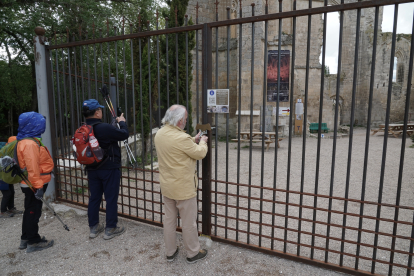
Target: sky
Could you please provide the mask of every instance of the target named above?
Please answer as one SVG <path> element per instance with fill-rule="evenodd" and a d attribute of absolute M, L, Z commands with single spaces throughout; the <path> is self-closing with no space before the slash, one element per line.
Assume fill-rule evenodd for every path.
<path fill-rule="evenodd" d="M 325 61 L 326 64 L 329 68 L 331 74 L 336 74 L 337 72 L 338 49 L 339 41 L 339 13 L 335 12 L 336 13 L 328 13 L 327 20 L 327 43 Z M 414 9 L 414 3 L 408 3 L 406 4 L 400 4 L 398 10 L 397 33 L 411 34 L 412 30 L 413 15 Z M 382 29 L 383 32 L 393 32 L 394 9 L 394 5 L 390 5 L 388 6 L 384 6 L 383 14 Z M 396 75 L 394 69 L 394 76 Z M 320 59 L 321 62 L 321 56 Z"/>

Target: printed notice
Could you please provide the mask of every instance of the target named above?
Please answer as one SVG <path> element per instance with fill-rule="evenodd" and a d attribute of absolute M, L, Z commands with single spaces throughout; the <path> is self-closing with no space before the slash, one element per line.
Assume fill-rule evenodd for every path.
<path fill-rule="evenodd" d="M 207 111 L 209 113 L 229 113 L 229 89 L 209 89 L 207 92 L 207 104 L 208 102 Z"/>

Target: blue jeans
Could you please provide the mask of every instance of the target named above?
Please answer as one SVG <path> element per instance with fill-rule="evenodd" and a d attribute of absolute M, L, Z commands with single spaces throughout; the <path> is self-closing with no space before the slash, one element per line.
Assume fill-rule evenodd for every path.
<path fill-rule="evenodd" d="M 88 171 L 88 175 L 90 196 L 89 200 L 88 209 L 88 217 L 89 227 L 92 227 L 99 223 L 99 209 L 101 204 L 102 198 L 103 193 L 106 201 L 106 228 L 114 228 L 117 226 L 118 218 L 118 213 L 117 215 L 118 208 L 117 204 L 119 192 L 120 184 L 120 178 L 121 174 L 120 169 L 114 169 L 110 170 L 92 170 Z"/>

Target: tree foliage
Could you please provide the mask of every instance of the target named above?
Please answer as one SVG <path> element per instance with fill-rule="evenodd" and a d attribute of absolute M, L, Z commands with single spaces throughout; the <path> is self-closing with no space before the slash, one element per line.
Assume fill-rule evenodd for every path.
<path fill-rule="evenodd" d="M 142 96 L 139 91 L 136 91 L 136 97 L 142 97 L 143 131 L 146 138 L 150 132 L 150 119 L 148 114 L 150 113 L 150 105 L 153 116 L 152 126 L 159 125 L 160 119 L 155 112 L 160 108 L 163 112 L 170 106 L 177 103 L 186 106 L 188 110 L 188 120 L 187 130 L 190 135 L 193 131 L 191 115 L 191 98 L 192 94 L 190 90 L 192 79 L 192 55 L 190 51 L 195 47 L 195 32 L 187 32 L 187 40 L 186 39 L 186 33 L 172 34 L 168 35 L 168 54 L 166 49 L 167 43 L 166 36 L 153 37 L 149 38 L 141 39 L 141 60 L 142 64 L 140 68 L 139 39 L 134 42 L 134 63 L 135 80 L 139 89 L 140 79 L 142 84 Z M 185 13 L 187 9 L 188 0 L 174 0 L 170 1 L 166 1 L 167 7 L 159 11 L 162 19 L 169 18 L 168 23 L 168 28 L 185 25 Z M 139 30 L 143 31 L 154 29 L 154 25 L 152 22 L 152 28 L 142 20 L 141 25 L 137 26 Z M 148 43 L 150 43 L 150 54 L 151 56 L 150 71 L 148 65 Z M 187 56 L 188 66 L 188 75 L 186 68 L 186 41 L 188 40 L 188 52 Z M 138 107 L 137 118 L 140 123 L 141 118 L 141 107 Z M 176 77 L 177 67 L 177 52 L 178 54 L 178 81 Z M 159 57 L 157 55 L 157 38 L 158 40 Z M 193 25 L 191 17 L 187 24 Z M 177 80 L 178 82 L 178 103 L 177 100 Z M 177 22 L 175 21 L 176 15 L 175 11 L 177 8 Z M 137 127 L 141 132 L 141 123 Z M 158 82 L 158 68 L 159 70 L 159 85 Z M 158 66 L 158 58 L 159 58 L 159 69 Z M 151 103 L 149 98 L 151 94 Z M 167 54 L 168 56 L 168 65 L 167 62 Z"/>
<path fill-rule="evenodd" d="M 161 0 L 115 0 L 110 1 L 90 0 L 73 0 L 69 1 L 49 0 L 2 0 L 0 4 L 0 77 L 0 126 L 5 126 L 3 133 L 9 135 L 16 134 L 18 114 L 26 111 L 37 110 L 37 102 L 33 37 L 35 26 L 43 26 L 52 45 L 62 43 L 130 33 L 165 28 L 165 17 L 169 17 L 168 27 L 175 27 L 175 9 L 177 8 L 177 25 L 182 27 L 185 23 L 184 16 L 189 0 L 177 0 L 165 1 L 167 6 L 160 4 Z M 136 119 L 135 125 L 137 132 L 141 132 L 141 103 L 145 137 L 150 133 L 150 106 L 152 113 L 152 127 L 158 126 L 161 118 L 156 111 L 159 106 L 164 112 L 168 106 L 177 103 L 176 57 L 175 34 L 170 34 L 169 39 L 169 49 L 166 53 L 166 35 L 159 36 L 159 60 L 157 54 L 157 37 L 141 38 L 141 65 L 139 61 L 139 39 L 121 41 L 93 44 L 55 50 L 51 51 L 52 69 L 59 71 L 53 73 L 55 89 L 60 88 L 60 99 L 56 98 L 56 116 L 58 125 L 67 120 L 64 127 L 58 128 L 59 135 L 68 136 L 82 119 L 79 103 L 86 98 L 95 97 L 101 100 L 98 92 L 102 81 L 108 83 L 111 74 L 117 75 L 118 103 L 128 115 L 129 126 L 132 126 L 132 116 Z M 189 115 L 188 121 L 191 122 L 191 109 L 192 54 L 185 55 L 186 34 L 181 32 L 178 36 L 178 91 L 179 103 L 188 107 Z M 195 47 L 194 32 L 188 32 L 188 52 Z M 76 96 L 68 92 L 69 84 L 76 90 Z M 167 88 L 167 53 L 169 61 L 168 67 L 169 75 L 168 92 Z M 132 103 L 132 88 L 134 86 L 135 107 Z M 140 85 L 142 85 L 142 102 L 140 102 Z M 188 76 L 186 72 L 186 57 L 188 61 Z M 193 129 L 190 123 L 188 131 L 192 133 Z M 187 79 L 188 81 L 188 106 L 187 103 Z M 69 108 L 70 103 L 74 104 L 75 108 Z M 158 63 L 160 79 L 158 83 Z M 190 18 L 188 24 L 193 24 Z M 150 55 L 150 64 L 147 63 Z"/>

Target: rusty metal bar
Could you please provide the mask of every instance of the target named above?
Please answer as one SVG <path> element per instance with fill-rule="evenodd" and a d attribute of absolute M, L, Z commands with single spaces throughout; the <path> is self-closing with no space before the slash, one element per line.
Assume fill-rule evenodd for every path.
<path fill-rule="evenodd" d="M 385 129 L 388 129 L 390 117 L 391 109 L 392 83 L 395 52 L 396 37 L 397 31 L 398 9 L 398 4 L 395 4 L 394 9 L 394 17 L 393 30 L 391 50 L 389 74 L 388 85 L 387 99 L 387 103 L 385 121 Z M 382 155 L 381 170 L 379 187 L 378 196 L 378 202 L 381 203 L 382 201 L 383 190 L 385 173 L 386 162 L 388 141 L 388 135 L 384 134 L 383 150 Z M 377 246 L 378 242 L 378 236 L 377 232 L 379 232 L 379 222 L 377 219 L 375 227 L 375 232 L 374 245 Z M 377 210 L 377 218 L 381 218 L 381 205 L 378 205 Z M 376 263 L 373 260 L 371 268 L 371 273 L 375 273 L 375 267 Z M 374 247 L 373 254 L 373 259 L 377 261 L 377 251 Z"/>
<path fill-rule="evenodd" d="M 307 235 L 321 238 L 325 238 L 326 236 L 319 234 L 312 234 L 311 232 L 303 231 L 299 231 L 296 229 L 291 228 L 287 228 L 289 232 L 290 231 Z M 401 254 L 406 254 L 410 256 L 414 256 L 414 253 L 410 253 L 405 251 L 397 250 L 392 251 L 388 248 L 380 246 L 377 246 L 376 249 L 393 252 Z M 264 226 L 269 227 L 273 225 L 265 223 L 261 223 L 254 221 L 250 222 L 257 225 L 260 227 Z M 223 218 L 227 220 L 236 220 L 236 217 L 227 216 L 219 214 L 218 216 Z M 277 240 L 283 242 L 285 240 L 281 238 L 277 238 L 265 235 L 261 236 L 270 239 Z M 339 253 L 339 251 L 326 248 L 316 247 L 321 250 L 331 252 Z M 343 241 L 341 238 L 331 237 L 330 236 L 330 240 L 339 241 Z M 362 243 L 359 245 L 365 246 L 371 248 L 375 248 L 370 244 Z M 357 256 L 350 253 L 343 252 L 345 256 L 350 256 L 355 257 Z M 286 242 L 295 245 L 299 245 L 299 243 L 292 241 L 287 240 Z M 351 244 L 358 244 L 354 241 L 346 240 L 344 242 Z M 363 256 L 357 257 L 359 258 L 369 260 L 373 260 L 373 259 Z M 285 230 L 286 228 L 281 226 L 275 226 L 275 228 Z M 260 236 L 260 234 L 253 232 L 248 232 L 253 235 Z M 312 247 L 308 244 L 304 243 L 303 245 L 306 247 Z M 220 228 L 225 228 L 225 226 L 219 225 L 215 225 Z M 388 262 L 384 261 L 378 261 L 380 262 L 389 264 Z M 244 222 L 248 221 L 245 219 L 239 219 Z M 399 264 L 397 265 L 408 267 L 400 264 Z M 240 231 L 246 233 L 248 231 Z M 229 229 L 235 229 L 230 227 Z"/>
<path fill-rule="evenodd" d="M 214 113 L 214 121 L 215 125 L 214 134 L 215 144 L 214 151 L 215 149 L 214 164 L 214 180 L 218 180 L 218 125 L 218 113 Z M 215 89 L 219 89 L 218 78 L 219 80 L 218 57 L 219 54 L 218 49 L 218 41 L 219 37 L 218 35 L 219 29 L 217 26 L 215 29 L 215 73 L 214 77 L 215 83 Z M 214 197 L 214 216 L 215 224 L 217 224 L 217 192 Z M 216 0 L 214 4 L 216 5 L 216 7 L 215 20 L 218 21 L 218 4 L 219 4 L 218 0 Z M 215 191 L 217 191 L 218 185 L 217 181 L 215 181 L 214 190 Z M 215 226 L 214 231 L 214 235 L 217 235 L 217 229 Z"/>
<path fill-rule="evenodd" d="M 189 93 L 188 70 L 188 52 L 189 54 L 188 47 L 188 32 L 185 32 L 185 56 L 186 80 L 186 107 L 187 113 L 189 110 Z M 190 135 L 192 135 L 192 133 L 190 133 L 190 120 L 187 120 L 186 125 L 187 130 Z M 188 24 L 188 15 L 185 15 L 185 26 L 189 25 Z M 192 110 L 190 110 L 190 115 L 192 112 Z"/>
<path fill-rule="evenodd" d="M 119 88 L 119 80 L 118 61 L 118 41 L 116 41 L 114 42 L 115 60 L 115 69 L 116 87 L 116 103 L 114 103 L 114 108 L 117 108 L 120 104 L 119 93 L 120 95 Z M 115 36 L 117 35 L 118 30 L 116 26 L 113 27 Z M 119 143 L 120 145 L 120 142 Z M 121 198 L 122 200 L 122 197 Z"/>
<path fill-rule="evenodd" d="M 336 103 L 335 107 L 334 124 L 334 135 L 332 152 L 331 171 L 330 186 L 329 195 L 331 196 L 333 195 L 334 181 L 335 174 L 336 156 L 336 152 L 337 138 L 338 128 L 339 106 L 339 97 L 341 86 L 341 80 L 340 80 L 342 65 L 342 50 L 343 28 L 343 23 L 344 13 L 342 10 L 340 13 L 339 49 L 338 50 L 338 66 L 337 73 L 336 92 L 335 103 Z M 326 247 L 330 248 L 329 247 L 330 226 L 331 218 L 331 212 L 328 213 L 328 223 L 326 235 Z M 328 262 L 328 253 L 326 250 L 325 255 L 325 262 Z M 329 211 L 332 207 L 332 199 L 329 199 Z M 318 134 L 322 126 L 323 125 L 319 124 Z M 341 0 L 342 5 L 344 2 L 344 0 Z"/>
<path fill-rule="evenodd" d="M 347 273 L 354 275 L 372 275 L 368 271 L 358 270 L 358 271 L 345 267 L 341 267 L 337 265 L 317 260 L 299 256 L 289 253 L 285 253 L 282 251 L 274 250 L 270 250 L 266 248 L 260 247 L 242 242 L 230 239 L 224 239 L 220 237 L 212 236 L 212 240 L 225 243 L 244 248 L 272 255 L 286 259 L 289 259 L 295 261 L 301 262 L 312 265 Z"/>
<path fill-rule="evenodd" d="M 278 140 L 279 136 L 279 112 L 280 104 L 281 84 L 280 86 L 281 78 L 281 51 L 282 29 L 282 19 L 278 19 L 278 61 L 277 90 L 276 115 L 275 130 L 275 144 Z M 286 252 L 287 248 L 287 237 L 288 215 L 289 210 L 287 204 L 285 207 L 285 229 L 284 234 L 283 251 Z M 274 180 L 273 183 L 275 189 L 278 186 L 276 185 L 277 171 L 278 148 L 279 147 L 275 146 L 274 157 L 274 169 L 273 178 Z M 282 7 L 282 0 L 279 0 L 279 13 L 283 12 Z M 287 181 L 286 186 L 286 190 L 289 191 L 291 182 Z M 286 200 L 289 204 L 289 192 L 286 192 Z M 275 195 L 276 197 L 276 192 Z M 275 208 L 274 204 L 273 205 Z"/>
<path fill-rule="evenodd" d="M 307 44 L 306 68 L 305 93 L 304 106 L 306 107 L 308 104 L 309 68 L 310 49 L 311 29 L 311 15 L 308 15 L 308 21 Z M 307 115 L 307 108 L 304 108 L 303 121 L 303 130 L 302 134 L 303 136 L 302 157 L 301 186 L 300 191 L 303 192 L 304 188 L 305 169 L 306 135 Z M 314 194 L 318 195 L 318 170 L 316 170 L 315 183 Z M 311 245 L 311 251 L 310 258 L 313 259 L 314 257 L 314 251 L 313 247 L 315 242 L 314 236 L 312 236 Z M 314 208 L 318 207 L 317 206 L 317 201 L 318 197 L 316 195 L 314 198 Z M 313 221 L 317 220 L 316 219 L 316 209 L 314 209 L 313 214 Z M 312 223 L 312 233 L 315 234 L 315 223 Z M 312 0 L 309 0 L 309 9 L 313 8 L 312 7 Z M 301 201 L 300 205 L 304 204 L 302 196 L 300 200 Z M 302 215 L 300 207 L 300 218 Z M 317 168 L 319 165 L 317 163 Z"/>
<path fill-rule="evenodd" d="M 160 129 L 161 125 L 161 103 L 160 80 L 160 58 L 159 51 L 160 53 L 159 46 L 159 36 L 156 36 L 157 44 L 157 66 L 157 79 L 158 97 L 158 126 Z M 158 9 L 157 12 L 157 20 L 156 29 L 158 30 Z"/>
<path fill-rule="evenodd" d="M 227 26 L 227 44 L 226 55 L 227 59 L 226 68 L 226 88 L 229 89 L 229 93 L 230 91 L 230 86 L 229 82 L 230 78 L 229 72 L 230 74 L 230 26 Z M 229 113 L 227 113 L 226 116 L 226 182 L 228 181 L 229 175 Z M 228 214 L 228 196 L 226 195 L 226 196 L 225 200 L 226 204 L 225 213 L 227 217 Z M 228 236 L 227 225 L 228 227 L 228 222 L 226 219 L 225 224 L 226 229 L 225 232 L 225 238 L 229 237 Z M 230 7 L 226 7 L 227 13 L 227 19 L 230 19 Z M 228 185 L 226 185 L 226 194 L 229 192 L 228 191 Z"/>
<path fill-rule="evenodd" d="M 124 112 L 124 116 L 126 120 L 126 124 L 128 125 L 129 121 L 128 110 L 129 112 L 128 103 L 128 99 L 127 80 L 126 59 L 126 45 L 125 40 L 122 41 L 123 55 L 123 64 L 124 84 L 124 100 L 125 106 L 123 110 Z M 130 196 L 130 170 L 127 170 L 128 180 L 128 196 Z M 122 30 L 122 34 L 125 34 L 125 19 L 123 18 Z M 127 146 L 128 145 L 129 147 L 129 143 L 125 146 L 125 150 L 128 151 Z M 131 211 L 129 208 L 129 215 L 131 215 Z M 130 197 L 128 200 L 130 206 Z M 119 106 L 121 105 L 119 102 Z M 133 74 L 133 72 L 130 73 Z M 128 142 L 128 138 L 127 141 Z"/>
<path fill-rule="evenodd" d="M 242 76 L 242 45 L 242 32 L 243 28 L 242 24 L 239 24 L 239 48 L 238 65 L 239 63 L 238 72 L 238 108 L 237 106 L 238 114 L 238 119 L 237 128 L 239 135 L 237 135 L 238 144 L 237 149 L 237 183 L 241 182 L 240 181 L 240 144 L 241 134 L 240 136 L 241 128 L 241 106 Z M 236 241 L 240 240 L 239 239 L 238 231 L 239 227 L 239 223 L 237 220 L 236 225 Z M 239 17 L 242 18 L 242 1 L 239 1 L 240 4 Z M 239 212 L 237 208 L 236 212 L 236 216 L 239 217 Z M 239 186 L 237 186 L 237 195 L 239 195 Z M 239 206 L 239 199 L 237 196 L 237 206 Z"/>
<path fill-rule="evenodd" d="M 404 132 L 405 130 L 406 132 L 406 119 L 408 114 L 407 114 L 409 107 L 411 93 L 411 89 L 413 72 L 414 47 L 414 37 L 412 34 L 411 38 L 410 58 L 409 59 L 409 68 L 407 85 L 406 102 L 405 112 L 404 123 Z M 410 243 L 410 247 L 409 251 L 410 253 L 408 263 L 408 267 L 412 268 L 412 257 L 413 249 L 414 227 L 413 225 L 411 232 L 411 237 L 412 239 Z M 413 35 L 414 33 L 414 16 L 413 14 L 413 20 L 412 33 Z M 395 240 L 393 237 L 392 245 L 392 249 L 394 249 L 395 244 Z M 411 269 L 407 269 L 407 275 L 410 275 L 411 271 Z M 394 218 L 394 219 L 398 219 L 398 214 Z M 390 262 L 393 263 L 393 259 L 391 257 Z M 403 145 L 406 144 L 404 140 L 402 144 Z M 402 146 L 402 152 L 405 148 Z M 400 170 L 402 170 L 401 165 L 400 163 Z M 394 229 L 396 229 L 396 225 L 394 225 Z M 393 232 L 393 235 L 397 234 Z M 405 135 L 405 131 L 404 133 L 404 137 Z M 398 212 L 398 210 L 395 211 Z"/>
<path fill-rule="evenodd" d="M 143 106 L 142 101 L 143 103 L 142 90 L 142 57 L 141 38 L 138 39 L 139 43 L 139 75 L 140 97 L 140 110 L 141 128 L 142 156 L 142 168 L 145 169 L 146 153 L 146 145 L 144 133 Z M 143 194 L 144 200 L 144 210 L 146 209 L 146 175 L 144 170 L 143 175 L 143 182 L 142 180 L 144 190 Z M 141 32 L 141 27 L 140 22 L 138 31 Z M 144 211 L 144 218 L 146 219 L 146 211 Z M 139 22 L 141 21 L 141 16 L 139 16 Z"/>
<path fill-rule="evenodd" d="M 176 51 L 175 55 L 176 59 L 175 61 L 176 69 L 175 67 L 176 75 L 176 95 L 177 101 L 176 99 L 176 104 L 180 104 L 179 97 L 179 68 L 178 63 L 179 65 L 178 56 L 178 50 L 179 52 L 178 45 L 179 45 L 178 40 L 178 33 L 175 33 L 176 43 Z M 175 9 L 175 26 L 178 27 L 177 16 L 177 6 Z"/>
<path fill-rule="evenodd" d="M 98 76 L 97 75 L 96 54 L 96 44 L 93 44 L 94 60 L 93 65 L 94 63 L 94 67 L 95 83 L 95 97 L 98 101 L 98 87 L 97 80 Z M 93 22 L 93 39 L 95 39 L 95 26 Z"/>
<path fill-rule="evenodd" d="M 202 124 L 211 123 L 211 115 L 208 115 L 207 110 L 207 90 L 212 86 L 212 30 L 205 23 L 202 34 L 202 46 L 203 50 L 202 67 Z M 203 216 L 202 233 L 205 235 L 211 235 L 211 165 L 211 151 L 208 151 L 207 155 L 202 161 L 202 218 Z M 211 130 L 208 133 L 208 148 L 211 149 Z"/>
<path fill-rule="evenodd" d="M 153 167 L 153 147 L 152 126 L 152 108 L 153 110 L 152 101 L 152 91 L 151 86 L 152 88 L 151 77 L 151 62 L 150 58 L 151 54 L 151 40 L 149 37 L 147 43 L 148 50 L 147 54 L 148 60 L 148 83 L 149 83 L 148 87 L 149 109 L 149 118 L 150 134 L 150 151 L 151 173 L 151 198 L 153 202 L 154 200 L 154 195 L 153 190 L 154 192 L 153 181 L 153 171 L 152 173 Z M 150 30 L 149 20 L 148 22 L 147 20 L 147 29 Z M 152 213 L 152 219 L 154 222 L 154 213 Z M 152 203 L 152 210 L 154 210 L 154 203 Z"/>
<path fill-rule="evenodd" d="M 300 207 L 308 209 L 326 212 L 328 213 L 332 213 L 344 215 L 345 213 L 341 211 L 333 210 L 325 209 L 327 208 L 314 207 L 306 205 L 301 205 L 294 203 L 289 203 L 282 201 L 275 201 L 266 199 L 262 199 L 255 197 L 250 196 L 246 196 L 231 194 L 226 194 L 223 192 L 218 192 L 212 191 L 212 193 L 215 193 L 225 195 L 230 195 L 230 196 L 243 198 L 251 200 L 263 201 L 273 203 L 292 206 L 296 207 Z M 378 218 L 371 216 L 363 216 L 364 218 L 371 219 L 377 221 L 392 222 L 396 222 L 402 224 L 409 225 L 413 226 L 414 225 L 410 222 L 404 221 L 395 221 L 391 219 L 383 218 Z M 360 217 L 360 215 L 352 213 L 347 213 L 348 216 L 359 217 Z M 284 217 L 288 216 L 289 217 L 291 217 L 290 216 L 286 215 Z M 358 231 L 362 231 L 364 230 L 360 230 Z M 255 209 L 250 209 L 253 210 Z"/>
<path fill-rule="evenodd" d="M 262 137 L 265 138 L 266 127 L 265 122 L 266 124 L 266 112 L 267 108 L 266 104 L 267 82 L 267 78 L 268 44 L 268 21 L 265 21 L 264 42 L 264 59 L 263 82 L 262 108 L 261 122 L 262 126 Z M 261 163 L 261 167 L 260 186 L 261 186 L 260 193 L 260 198 L 263 198 L 263 194 L 264 170 L 264 159 L 265 139 L 262 139 Z M 262 240 L 261 236 L 262 232 L 262 228 L 259 228 L 259 248 L 262 244 Z M 265 14 L 269 13 L 268 12 L 268 5 L 266 0 L 265 10 Z M 260 210 L 263 211 L 263 203 L 261 200 L 260 205 Z M 259 222 L 262 223 L 262 213 L 260 213 Z M 272 228 L 272 236 L 275 234 Z"/>
<path fill-rule="evenodd" d="M 274 20 L 282 18 L 287 18 L 312 15 L 333 12 L 353 10 L 360 8 L 369 8 L 394 4 L 410 3 L 413 0 L 373 0 L 369 1 L 366 1 L 335 5 L 324 7 L 315 8 L 291 11 L 257 16 L 227 20 L 216 22 L 206 23 L 210 28 L 215 27 L 219 27 L 257 22 L 269 20 Z M 86 41 L 81 41 L 48 46 L 51 49 L 64 48 L 97 43 L 108 42 L 125 39 L 140 38 L 158 35 L 169 34 L 182 33 L 182 32 L 199 30 L 203 29 L 203 24 L 177 27 L 160 30 L 156 30 L 143 33 L 137 33 L 120 36 L 106 37 L 108 38 L 90 40 Z"/>
<path fill-rule="evenodd" d="M 67 60 L 69 76 L 68 80 L 69 84 L 69 88 L 70 106 L 70 112 L 65 114 L 70 115 L 71 125 L 71 134 L 69 134 L 69 128 L 67 129 L 68 133 L 68 140 L 72 137 L 70 136 L 73 135 L 75 130 L 74 125 L 74 115 L 73 94 L 72 80 L 71 73 L 72 73 L 71 66 L 71 48 L 67 48 Z M 71 151 L 70 147 L 68 149 L 68 154 L 70 159 L 72 159 L 72 157 L 70 153 Z M 67 31 L 67 41 L 69 41 L 69 37 L 68 28 Z M 69 161 L 70 171 L 72 165 Z M 72 176 L 70 176 L 70 181 L 72 184 Z M 67 121 L 67 125 L 68 123 L 68 115 L 66 119 Z M 75 179 L 76 183 L 76 187 L 77 185 L 77 179 Z M 70 141 L 68 141 L 68 145 L 70 145 L 69 142 Z M 71 190 L 72 192 L 72 188 L 71 186 Z"/>
<path fill-rule="evenodd" d="M 89 53 L 89 49 L 90 47 L 88 43 L 86 50 L 87 48 L 87 64 L 86 64 L 88 84 L 88 99 L 90 99 L 92 98 L 91 93 L 91 81 L 90 70 Z M 88 31 L 86 30 L 85 32 L 86 40 L 88 40 Z"/>
<path fill-rule="evenodd" d="M 352 150 L 353 140 L 353 129 L 355 114 L 355 107 L 356 89 L 358 74 L 357 76 L 358 70 L 359 44 L 360 23 L 361 17 L 361 9 L 358 9 L 357 12 L 356 37 L 355 41 L 354 60 L 353 85 L 352 89 L 351 112 L 350 125 L 349 138 L 348 155 L 347 172 L 346 177 L 345 194 L 345 198 L 349 198 L 349 188 L 351 169 Z M 344 211 L 345 215 L 343 217 L 343 226 L 346 226 L 347 219 L 348 205 L 348 201 L 344 201 Z M 343 265 L 343 254 L 340 254 L 340 265 Z M 345 252 L 344 251 L 344 244 L 342 241 L 341 246 L 341 253 Z M 343 228 L 342 233 L 342 239 L 345 240 L 345 231 Z M 323 121 L 319 121 L 320 126 Z"/>
<path fill-rule="evenodd" d="M 411 35 L 411 45 L 410 52 L 409 69 L 407 83 L 407 90 L 405 103 L 404 122 L 404 128 L 403 128 L 400 158 L 400 162 L 399 169 L 396 200 L 396 205 L 398 206 L 400 205 L 401 193 L 402 181 L 403 173 L 406 142 L 407 126 L 409 114 L 410 101 L 411 91 L 412 73 L 413 67 L 413 47 L 414 42 L 413 39 L 413 35 Z M 392 273 L 394 262 L 394 252 L 396 240 L 395 238 L 392 239 L 391 250 L 390 262 L 389 269 L 389 275 L 392 275 Z M 398 220 L 399 216 L 399 209 L 396 207 L 394 215 L 394 221 L 399 221 Z M 394 222 L 393 227 L 393 235 L 397 234 L 398 223 Z M 410 33 L 414 35 L 414 32 Z"/>
<path fill-rule="evenodd" d="M 134 60 L 133 41 L 131 38 L 130 42 L 131 68 L 131 76 L 132 92 L 133 112 L 132 116 L 133 120 L 133 125 L 134 145 L 134 156 L 137 157 L 137 138 L 136 140 L 137 135 L 136 126 L 137 128 L 136 121 L 136 116 L 137 118 L 136 111 L 135 90 L 135 81 Z M 130 23 L 130 33 L 134 32 L 133 31 L 133 25 L 134 24 Z M 135 178 L 137 178 L 137 170 L 135 170 Z M 138 190 L 136 190 L 136 197 L 138 197 Z M 136 206 L 138 206 L 138 200 L 136 200 Z M 135 184 L 138 188 L 138 184 L 136 181 Z M 161 224 L 162 222 L 162 215 L 161 217 Z M 138 214 L 138 209 L 137 211 L 137 216 Z M 161 211 L 162 213 L 162 208 Z"/>
<path fill-rule="evenodd" d="M 287 182 L 290 182 L 292 159 L 292 140 L 293 130 L 292 132 L 293 126 L 293 112 L 295 79 L 294 76 L 295 71 L 296 45 L 296 28 L 297 18 L 293 16 L 292 53 L 292 58 L 291 65 L 292 63 L 291 74 L 291 87 L 290 101 L 289 124 L 289 134 L 288 153 L 287 176 Z M 300 246 L 301 236 L 299 233 L 297 239 L 298 243 L 297 250 L 297 255 L 300 256 Z M 300 201 L 299 205 L 301 206 L 303 203 L 303 196 L 301 193 L 300 197 Z M 302 209 L 303 208 L 299 207 L 299 218 L 302 218 Z M 301 219 L 298 222 L 298 230 L 301 231 Z M 293 10 L 296 10 L 296 0 L 294 0 L 293 5 Z M 301 192 L 303 192 L 303 187 L 301 183 Z M 275 201 L 275 193 L 273 199 Z M 275 248 L 271 247 L 272 251 Z M 274 221 L 272 224 L 274 225 Z M 273 244 L 273 239 L 272 241 Z M 272 237 L 273 238 L 273 234 Z"/>
<path fill-rule="evenodd" d="M 167 89 L 167 108 L 171 107 L 170 106 L 170 102 L 169 104 L 170 99 L 169 82 L 169 47 L 168 49 L 169 41 L 169 35 L 167 34 L 165 35 L 166 39 L 166 77 L 167 81 L 166 82 L 167 86 L 166 91 Z M 168 17 L 166 17 L 165 20 L 166 21 L 165 25 L 165 29 L 169 28 L 168 27 Z M 198 35 L 198 30 L 197 33 Z"/>
<path fill-rule="evenodd" d="M 249 198 L 251 195 L 251 187 L 252 181 L 251 183 L 252 173 L 252 143 L 253 121 L 253 110 L 254 88 L 254 57 L 255 27 L 254 22 L 252 22 L 251 33 L 251 64 L 250 68 L 251 72 L 250 80 L 251 84 L 250 91 L 250 130 L 249 153 L 249 167 L 248 183 L 249 185 L 248 192 Z M 249 233 L 250 229 L 250 209 L 251 203 L 249 199 L 248 201 L 248 209 L 249 207 L 248 215 L 247 230 Z M 255 14 L 255 4 L 253 3 L 251 4 L 252 10 L 252 16 L 256 15 Z M 251 236 L 247 235 L 247 242 L 249 245 L 250 241 L 250 237 Z"/>
<path fill-rule="evenodd" d="M 52 68 L 53 68 L 53 63 L 52 59 L 53 55 L 50 50 L 46 49 L 45 50 L 46 69 L 47 77 L 48 93 L 49 111 L 50 121 L 51 133 L 54 134 L 54 139 L 51 139 L 52 147 L 52 154 L 57 164 L 58 160 L 57 156 L 59 155 L 57 141 L 58 143 L 58 132 L 56 115 L 57 113 L 56 107 L 55 90 L 55 79 Z M 56 178 L 55 196 L 57 199 L 59 195 L 57 187 L 59 186 L 59 182 Z M 57 172 L 57 167 L 55 165 L 54 170 L 55 175 Z"/>
<path fill-rule="evenodd" d="M 373 43 L 372 60 L 371 70 L 370 87 L 368 104 L 367 121 L 366 139 L 364 157 L 364 165 L 362 183 L 361 191 L 361 195 L 360 216 L 358 229 L 361 230 L 363 225 L 364 203 L 365 199 L 365 195 L 367 174 L 368 160 L 369 150 L 369 146 L 371 127 L 372 106 L 373 98 L 374 81 L 375 77 L 376 55 L 377 39 L 378 31 L 379 11 L 379 7 L 375 8 L 374 30 L 374 34 L 373 41 L 376 43 Z M 358 231 L 357 243 L 361 242 L 362 237 L 361 235 L 361 231 Z M 358 269 L 359 265 L 359 259 L 357 258 L 355 262 L 355 269 Z M 360 247 L 361 246 L 357 245 L 356 255 L 359 256 L 360 252 Z"/>

